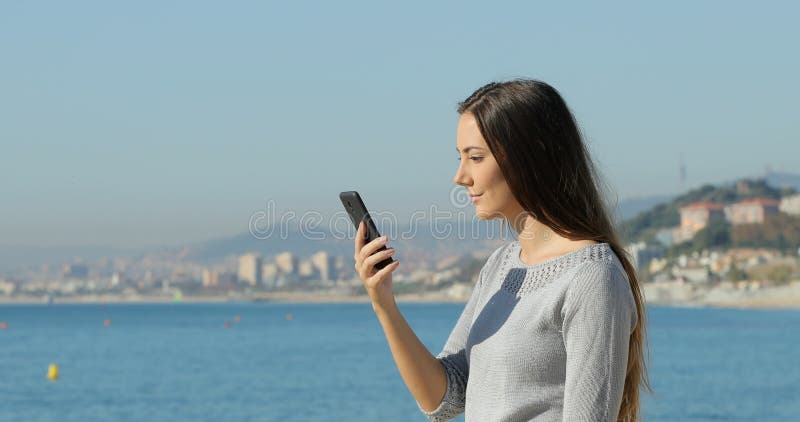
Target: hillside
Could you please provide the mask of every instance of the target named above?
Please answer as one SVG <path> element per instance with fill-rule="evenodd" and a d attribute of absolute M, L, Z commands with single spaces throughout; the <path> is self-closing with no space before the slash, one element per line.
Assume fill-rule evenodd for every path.
<path fill-rule="evenodd" d="M 671 201 L 662 203 L 646 211 L 641 212 L 634 217 L 622 223 L 621 228 L 622 235 L 626 242 L 645 241 L 653 241 L 654 234 L 660 229 L 674 227 L 680 224 L 679 208 L 694 202 L 711 202 L 723 204 L 727 204 L 746 199 L 759 197 L 779 200 L 783 196 L 797 192 L 793 187 L 787 186 L 780 188 L 775 188 L 764 179 L 743 179 L 735 182 L 718 186 L 707 184 L 677 197 Z M 718 226 L 710 229 L 719 230 Z"/>

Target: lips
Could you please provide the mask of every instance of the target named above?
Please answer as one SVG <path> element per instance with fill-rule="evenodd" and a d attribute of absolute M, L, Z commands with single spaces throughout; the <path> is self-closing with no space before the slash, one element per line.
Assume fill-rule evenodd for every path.
<path fill-rule="evenodd" d="M 470 194 L 471 201 L 474 203 L 475 202 L 482 196 L 480 195 L 476 195 Z"/>

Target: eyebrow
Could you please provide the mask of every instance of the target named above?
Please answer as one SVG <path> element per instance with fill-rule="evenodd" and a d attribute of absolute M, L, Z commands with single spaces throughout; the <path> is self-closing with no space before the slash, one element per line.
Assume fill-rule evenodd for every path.
<path fill-rule="evenodd" d="M 483 150 L 483 148 L 476 146 L 468 146 L 461 151 L 460 152 L 456 146 L 457 153 L 458 152 L 467 153 L 469 150 L 474 149 Z"/>

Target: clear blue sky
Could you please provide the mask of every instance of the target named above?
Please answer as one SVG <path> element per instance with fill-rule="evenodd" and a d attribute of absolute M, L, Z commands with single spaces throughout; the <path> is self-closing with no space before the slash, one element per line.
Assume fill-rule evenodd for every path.
<path fill-rule="evenodd" d="M 112 245 L 126 247 L 182 243 L 245 232 L 250 215 L 273 199 L 280 210 L 339 211 L 338 191 L 358 188 L 371 208 L 405 213 L 447 201 L 457 163 L 455 149 L 456 103 L 485 82 L 516 77 L 536 77 L 557 86 L 574 110 L 603 173 L 620 198 L 678 193 L 679 153 L 684 152 L 689 187 L 763 173 L 765 167 L 800 172 L 798 15 L 796 3 L 681 2 L 556 4 L 464 2 L 405 2 L 379 5 L 374 2 L 60 2 L 3 1 L 0 8 L 0 245 Z"/>

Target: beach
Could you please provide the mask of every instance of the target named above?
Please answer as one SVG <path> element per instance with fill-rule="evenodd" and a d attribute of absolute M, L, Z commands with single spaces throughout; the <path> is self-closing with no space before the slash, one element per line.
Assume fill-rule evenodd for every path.
<path fill-rule="evenodd" d="M 766 286 L 762 283 L 757 281 L 723 282 L 716 284 L 697 284 L 674 281 L 667 282 L 649 283 L 643 284 L 643 290 L 647 303 L 652 305 L 675 306 L 698 306 L 722 308 L 779 309 L 800 309 L 800 281 L 795 281 L 782 285 Z"/>
<path fill-rule="evenodd" d="M 724 282 L 713 284 L 700 284 L 671 281 L 669 282 L 644 283 L 642 287 L 647 304 L 662 306 L 681 306 L 727 308 L 778 309 L 800 309 L 800 281 L 794 281 L 784 285 L 768 286 L 756 281 Z M 254 302 L 302 303 L 366 303 L 370 301 L 366 294 L 349 294 L 338 291 L 314 290 L 316 291 L 285 291 L 225 294 L 184 295 L 176 299 L 173 295 L 161 294 L 103 294 L 54 297 L 50 301 L 40 296 L 0 296 L 0 304 L 50 304 L 172 303 L 180 302 L 193 303 Z M 453 295 L 444 291 L 440 292 L 398 294 L 396 298 L 397 302 L 408 303 L 463 303 L 468 299 L 468 295 Z"/>

